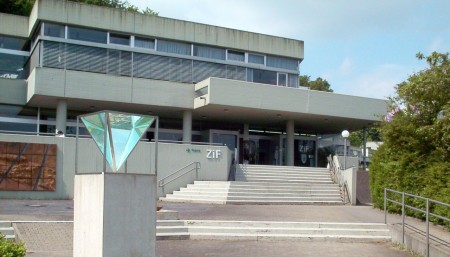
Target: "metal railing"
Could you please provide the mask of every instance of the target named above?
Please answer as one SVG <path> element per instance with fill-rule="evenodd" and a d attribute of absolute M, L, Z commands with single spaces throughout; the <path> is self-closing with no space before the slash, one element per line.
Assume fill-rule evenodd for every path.
<path fill-rule="evenodd" d="M 344 204 L 350 203 L 350 196 L 348 190 L 348 186 L 346 181 L 342 174 L 341 168 L 336 166 L 333 158 L 331 154 L 330 156 L 327 157 L 330 172 L 332 180 L 334 183 L 338 184 L 342 195 Z"/>
<path fill-rule="evenodd" d="M 405 245 L 405 216 L 406 208 L 420 213 L 425 214 L 426 230 L 426 257 L 429 257 L 430 241 L 430 233 L 429 229 L 430 225 L 430 216 L 444 221 L 450 222 L 450 219 L 431 212 L 430 209 L 430 204 L 440 205 L 445 207 L 450 208 L 450 204 L 445 203 L 427 198 L 411 194 L 390 189 L 384 187 L 384 223 L 387 224 L 387 203 L 389 202 L 394 204 L 401 205 L 402 227 L 402 244 Z M 425 201 L 425 210 L 423 209 L 412 206 L 405 203 L 406 197 L 409 197 L 413 199 L 419 199 Z M 388 198 L 388 191 L 395 194 L 401 196 L 401 202 Z"/>
<path fill-rule="evenodd" d="M 188 173 L 194 170 L 195 170 L 195 178 L 197 181 L 198 177 L 198 171 L 201 167 L 201 166 L 200 162 L 193 162 L 179 169 L 167 176 L 163 178 L 158 181 L 158 186 L 162 188 L 162 192 L 164 193 L 164 186 L 183 176 Z M 179 175 L 175 176 L 177 177 L 171 178 L 171 177 L 177 174 Z M 182 173 L 180 174 L 177 173 Z"/>

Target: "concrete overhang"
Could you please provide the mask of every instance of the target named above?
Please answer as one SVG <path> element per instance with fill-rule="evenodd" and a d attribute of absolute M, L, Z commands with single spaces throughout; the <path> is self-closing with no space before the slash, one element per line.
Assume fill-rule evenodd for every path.
<path fill-rule="evenodd" d="M 338 94 L 305 89 L 289 88 L 240 81 L 215 78 L 210 78 L 196 84 L 195 88 L 197 95 L 194 101 L 194 117 L 199 118 L 203 117 L 209 120 L 249 123 L 253 125 L 270 126 L 274 129 L 285 129 L 286 120 L 294 120 L 296 128 L 306 132 L 317 133 L 337 133 L 345 129 L 355 130 L 370 126 L 379 121 L 387 113 L 388 102 L 385 100 Z"/>

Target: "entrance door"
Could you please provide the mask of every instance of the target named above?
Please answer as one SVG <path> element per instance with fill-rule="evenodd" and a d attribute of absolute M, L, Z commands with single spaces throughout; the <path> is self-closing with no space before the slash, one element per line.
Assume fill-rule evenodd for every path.
<path fill-rule="evenodd" d="M 209 142 L 216 143 L 220 143 L 225 145 L 228 147 L 232 154 L 232 156 L 236 156 L 234 155 L 239 153 L 237 152 L 235 153 L 236 149 L 238 152 L 239 146 L 239 142 L 238 137 L 239 139 L 239 133 L 237 132 L 232 131 L 216 130 L 210 130 L 210 138 Z"/>
<path fill-rule="evenodd" d="M 279 165 L 278 150 L 278 136 L 269 136 L 253 135 L 249 135 L 249 139 L 255 146 L 255 158 L 249 161 L 249 164 L 268 165 Z"/>
<path fill-rule="evenodd" d="M 294 141 L 294 166 L 317 167 L 317 139 L 313 137 L 295 136 Z M 280 145 L 282 146 L 280 149 L 280 155 L 281 165 L 286 165 L 286 136 L 280 136 Z"/>

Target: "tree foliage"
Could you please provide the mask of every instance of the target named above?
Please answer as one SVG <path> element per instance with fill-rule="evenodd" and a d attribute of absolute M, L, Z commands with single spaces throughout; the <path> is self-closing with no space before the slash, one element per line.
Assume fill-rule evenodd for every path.
<path fill-rule="evenodd" d="M 351 145 L 354 146 L 358 146 L 358 147 L 363 145 L 364 137 L 364 132 L 363 130 L 359 130 L 357 131 L 353 131 L 350 133 L 349 140 Z M 374 127 L 368 128 L 366 130 L 366 141 L 381 141 L 381 135 L 380 128 L 375 126 Z"/>
<path fill-rule="evenodd" d="M 308 87 L 313 90 L 323 91 L 328 92 L 333 92 L 330 85 L 328 81 L 319 77 L 315 80 L 311 80 L 310 76 L 306 75 L 301 75 L 303 76 L 299 76 L 299 82 L 300 86 L 303 86 Z"/>
<path fill-rule="evenodd" d="M 378 149 L 373 158 L 370 169 L 370 182 L 372 198 L 375 206 L 379 208 L 383 208 L 383 188 L 389 188 L 414 194 L 444 202 L 450 203 L 450 74 L 449 53 L 443 54 L 434 52 L 426 58 L 421 54 L 416 55 L 419 60 L 426 59 L 429 67 L 411 76 L 407 80 L 396 87 L 397 96 L 391 99 L 391 110 L 381 123 L 381 131 L 384 144 Z M 450 209 L 431 205 L 432 209 L 435 213 L 445 217 L 450 216 Z M 424 208 L 425 201 L 412 201 L 412 205 Z M 411 213 L 413 215 L 424 218 L 422 214 Z M 391 207 L 392 212 L 399 209 Z"/>
<path fill-rule="evenodd" d="M 100 6 L 110 7 L 120 9 L 126 11 L 136 12 L 139 13 L 158 16 L 160 14 L 153 10 L 148 7 L 140 12 L 139 8 L 131 4 L 125 0 L 71 0 L 72 2 L 76 2 L 83 3 Z M 0 0 L 0 12 L 13 14 L 25 16 L 29 16 L 33 7 L 35 0 Z"/>

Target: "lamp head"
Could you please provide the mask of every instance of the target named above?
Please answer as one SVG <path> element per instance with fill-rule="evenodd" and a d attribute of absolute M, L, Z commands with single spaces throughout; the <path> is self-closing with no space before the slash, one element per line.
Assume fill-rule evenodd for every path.
<path fill-rule="evenodd" d="M 350 134 L 349 131 L 345 130 L 344 131 L 343 130 L 341 134 L 343 138 L 348 138 Z"/>

